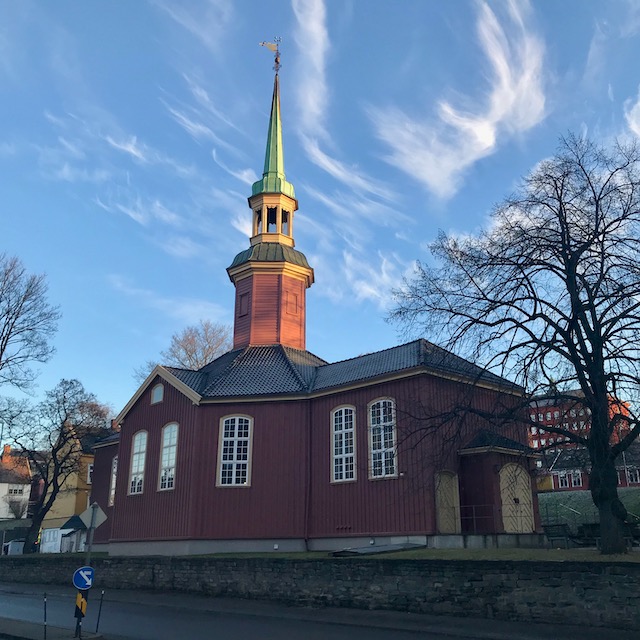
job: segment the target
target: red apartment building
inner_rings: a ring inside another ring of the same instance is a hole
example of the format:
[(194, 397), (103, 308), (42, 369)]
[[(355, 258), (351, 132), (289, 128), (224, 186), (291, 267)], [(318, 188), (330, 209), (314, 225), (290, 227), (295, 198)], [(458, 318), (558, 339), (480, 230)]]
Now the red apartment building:
[[(572, 397), (557, 401), (550, 399), (534, 399), (530, 405), (530, 424), (528, 430), (528, 441), (531, 448), (542, 453), (537, 463), (538, 471), (537, 485), (539, 490), (586, 490), (590, 487), (588, 479), (590, 465), (587, 451), (575, 443), (569, 441), (563, 436), (548, 431), (546, 427), (556, 427), (585, 436), (589, 435), (591, 411), (580, 402), (583, 395), (580, 391), (571, 391), (564, 394)], [(620, 487), (633, 486), (640, 486), (640, 449), (637, 442), (618, 459), (618, 483)], [(612, 401), (610, 405), (610, 416), (617, 414), (628, 415), (628, 408), (626, 404)], [(628, 424), (622, 420), (611, 438), (612, 442), (617, 442), (628, 433)]]

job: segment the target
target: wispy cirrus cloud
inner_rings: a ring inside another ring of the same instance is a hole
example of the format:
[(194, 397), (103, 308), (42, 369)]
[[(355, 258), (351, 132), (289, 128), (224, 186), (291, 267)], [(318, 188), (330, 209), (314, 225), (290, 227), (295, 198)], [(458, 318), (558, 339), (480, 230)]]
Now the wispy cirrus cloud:
[(258, 180), (258, 175), (253, 169), (249, 168), (235, 170), (230, 168), (219, 159), (217, 155), (216, 149), (212, 149), (212, 158), (217, 165), (230, 175), (244, 183), (244, 184), (251, 185)]
[(640, 86), (636, 100), (630, 99), (626, 100), (624, 104), (624, 113), (625, 119), (629, 128), (636, 136), (640, 137)]
[(543, 85), (544, 44), (528, 25), (531, 10), (528, 2), (506, 2), (506, 18), (502, 24), (486, 2), (480, 3), (477, 30), (480, 46), (489, 66), (491, 80), (484, 109), (461, 109), (444, 100), (440, 101), (435, 116), (427, 119), (418, 119), (395, 107), (370, 107), (369, 113), (377, 135), (390, 149), (387, 161), (415, 179), (440, 198), (450, 198), (458, 189), (465, 170), (479, 160), (495, 152), (501, 136), (512, 136), (529, 130), (541, 121), (545, 114), (545, 95)]
[(220, 321), (226, 320), (229, 311), (223, 307), (208, 300), (186, 297), (171, 297), (163, 296), (152, 290), (135, 286), (129, 279), (118, 274), (111, 274), (107, 278), (109, 284), (113, 289), (130, 298), (142, 306), (157, 311), (186, 325), (194, 324), (205, 318)]
[(301, 118), (299, 128), (308, 136), (326, 139), (327, 135), (324, 122), (329, 99), (326, 78), (326, 58), (330, 44), (326, 21), (326, 9), (323, 0), (293, 0), (292, 6), (297, 22), (295, 40), (300, 56), (299, 80), (297, 88), (297, 100), (299, 105)]
[(119, 151), (123, 152), (140, 161), (146, 163), (150, 161), (149, 157), (149, 153), (145, 146), (139, 143), (137, 139), (137, 136), (133, 135), (117, 139), (108, 134), (104, 139), (110, 146)]
[(331, 148), (335, 146), (326, 128), (326, 119), (328, 110), (330, 93), (326, 78), (326, 63), (330, 42), (326, 21), (326, 8), (323, 0), (292, 0), (292, 6), (297, 24), (295, 40), (298, 50), (298, 77), (296, 98), (299, 112), (298, 133), (305, 152), (310, 160), (337, 180), (357, 191), (383, 198), (391, 198), (391, 190), (355, 167), (330, 155), (320, 145)]
[(193, 35), (206, 47), (213, 52), (219, 52), (223, 42), (225, 33), (233, 17), (233, 6), (231, 0), (182, 0), (178, 3), (167, 0), (154, 0), (153, 4), (164, 12), (174, 21)]
[(389, 292), (402, 284), (403, 273), (407, 267), (406, 263), (393, 254), (386, 254), (378, 252), (376, 260), (369, 262), (363, 262), (360, 257), (346, 251), (343, 256), (344, 262), (344, 273), (350, 286), (356, 297), (357, 301), (370, 301), (383, 310), (388, 310), (393, 303), (393, 299)]
[(112, 213), (117, 212), (123, 213), (134, 221), (143, 226), (147, 226), (152, 222), (157, 222), (174, 227), (179, 227), (183, 225), (183, 218), (178, 214), (167, 207), (157, 199), (145, 200), (139, 196), (125, 201), (106, 202), (102, 199), (96, 197), (95, 202), (98, 206), (107, 211)]

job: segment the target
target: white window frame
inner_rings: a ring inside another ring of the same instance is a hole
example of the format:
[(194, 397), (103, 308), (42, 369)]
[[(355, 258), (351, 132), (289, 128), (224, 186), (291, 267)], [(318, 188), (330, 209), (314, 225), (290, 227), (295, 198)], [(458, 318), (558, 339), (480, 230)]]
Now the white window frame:
[(163, 402), (164, 394), (164, 384), (160, 383), (156, 383), (158, 384), (154, 385), (151, 391), (151, 405)]
[(87, 466), (87, 471), (86, 484), (88, 485), (92, 485), (92, 476), (94, 469), (94, 464), (92, 463), (88, 463)]
[[(128, 489), (128, 495), (139, 495), (143, 493), (144, 489), (144, 480), (148, 439), (148, 433), (144, 429), (135, 433), (132, 440), (131, 449), (131, 456)], [(142, 438), (144, 438), (143, 443), (139, 445), (136, 443), (140, 443)]]
[[(177, 456), (177, 446), (179, 427), (178, 422), (171, 422), (164, 426), (161, 433), (161, 445), (159, 466), (158, 491), (165, 491), (174, 489), (175, 485), (176, 460)], [(175, 430), (175, 435), (171, 440), (167, 442), (167, 435), (171, 430)]]
[[(216, 473), (216, 487), (223, 488), (246, 488), (251, 487), (253, 422), (253, 417), (246, 415), (237, 414), (224, 416), (220, 419), (218, 448), (218, 461)], [(248, 428), (246, 435), (238, 436), (238, 427)], [(233, 431), (233, 435), (229, 434)]]
[(582, 487), (583, 485), (582, 473), (580, 470), (576, 470), (571, 472), (571, 482), (573, 487)]
[(569, 488), (569, 474), (565, 472), (560, 472), (558, 475), (558, 488), (562, 489), (567, 488)]
[(357, 480), (356, 465), (356, 410), (354, 406), (344, 405), (331, 410), (331, 483), (353, 482)]
[(23, 496), (24, 494), (24, 485), (16, 484), (10, 484), (8, 487), (8, 495), (13, 496)]
[(118, 456), (119, 455), (115, 455), (112, 459), (109, 489), (108, 500), (108, 506), (113, 506), (115, 501), (115, 497), (117, 478)]
[[(367, 412), (368, 416), (369, 451), (369, 479), (373, 480), (398, 477), (396, 408), (395, 401), (391, 398), (385, 397), (376, 399), (368, 404)], [(384, 412), (390, 409), (391, 413), (391, 420), (385, 420)], [(379, 411), (376, 407), (380, 407), (380, 415), (373, 415)], [(390, 435), (390, 439), (386, 439), (384, 435)]]

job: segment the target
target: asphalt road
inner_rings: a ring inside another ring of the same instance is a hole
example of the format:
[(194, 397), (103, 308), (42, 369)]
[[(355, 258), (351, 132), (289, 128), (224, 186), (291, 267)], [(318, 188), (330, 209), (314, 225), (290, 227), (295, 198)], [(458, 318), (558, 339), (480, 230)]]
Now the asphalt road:
[[(343, 609), (314, 609), (284, 606), (273, 603), (195, 596), (179, 593), (162, 593), (111, 590), (105, 594), (99, 631), (109, 640), (215, 640), (219, 638), (226, 640), (276, 640), (366, 640), (451, 640), (455, 638), (462, 640), (604, 640), (630, 640), (638, 635), (620, 631), (482, 620), (453, 618), (392, 612), (377, 612)], [(0, 583), (0, 617), (39, 622), (43, 620), (43, 592), (47, 592), (47, 617), (49, 625), (74, 628), (75, 589), (69, 587)], [(90, 593), (89, 608), (82, 627), (87, 631), (95, 631), (101, 589), (93, 588)]]

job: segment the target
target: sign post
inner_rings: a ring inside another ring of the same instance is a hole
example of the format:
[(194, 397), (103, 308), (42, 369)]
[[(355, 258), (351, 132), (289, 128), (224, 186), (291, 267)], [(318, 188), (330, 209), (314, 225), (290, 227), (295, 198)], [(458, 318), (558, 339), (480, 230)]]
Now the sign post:
[(79, 590), (76, 597), (74, 618), (76, 618), (76, 627), (74, 637), (82, 639), (82, 620), (86, 613), (89, 589), (92, 587), (94, 579), (94, 569), (89, 566), (84, 566), (79, 568), (74, 572), (72, 581), (74, 586)]

